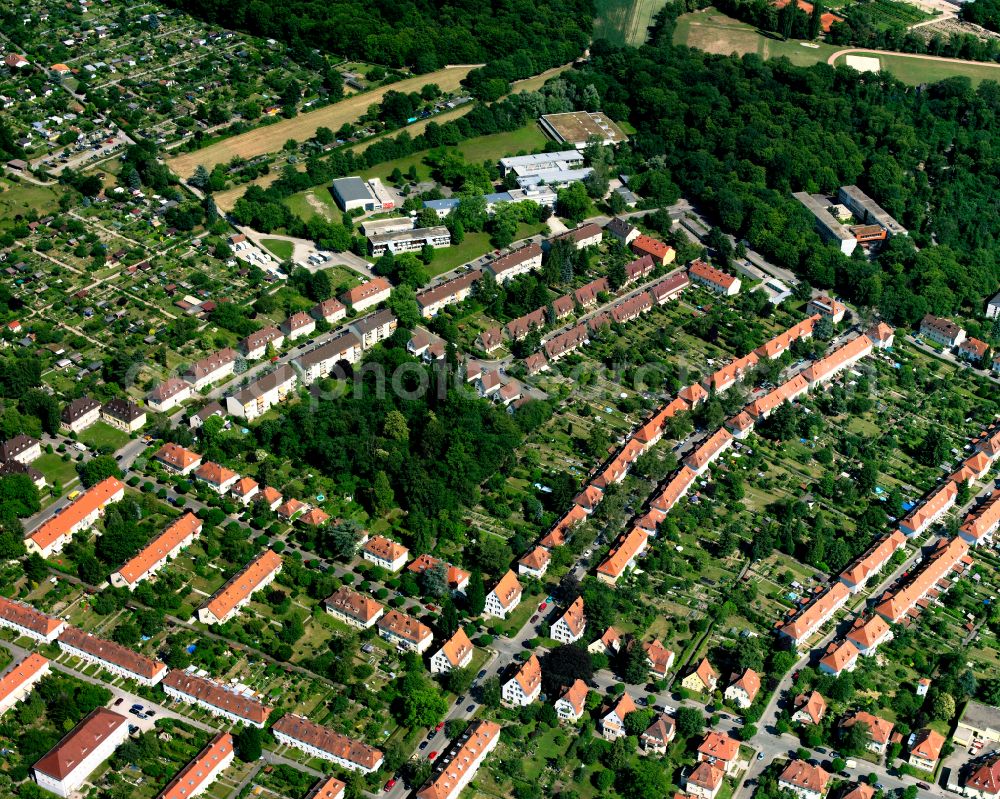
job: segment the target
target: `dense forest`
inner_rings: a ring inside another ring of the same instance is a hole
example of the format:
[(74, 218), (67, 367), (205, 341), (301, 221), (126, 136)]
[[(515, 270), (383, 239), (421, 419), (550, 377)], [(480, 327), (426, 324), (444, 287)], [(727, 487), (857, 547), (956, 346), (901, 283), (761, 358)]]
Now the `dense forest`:
[[(723, 57), (671, 45), (673, 19), (684, 10), (680, 4), (668, 6), (659, 18), (652, 45), (637, 49), (618, 49), (596, 42), (588, 65), (562, 76), (582, 93), (584, 86), (595, 86), (603, 98), (603, 108), (612, 118), (628, 120), (637, 130), (629, 152), (619, 153), (618, 171), (667, 173), (683, 194), (719, 220), (723, 226), (778, 263), (789, 266), (818, 287), (832, 288), (860, 306), (877, 307), (896, 322), (914, 323), (926, 312), (949, 315), (963, 307), (980, 311), (982, 300), (1000, 286), (1000, 243), (996, 221), (996, 186), (1000, 178), (1000, 84), (986, 81), (974, 90), (967, 79), (958, 78), (919, 88), (906, 86), (887, 75), (860, 75), (847, 67), (795, 67), (784, 60), (764, 61), (757, 56)], [(909, 238), (895, 238), (876, 261), (842, 256), (836, 248), (821, 246), (809, 213), (789, 195), (794, 191), (832, 192), (849, 182), (861, 185), (912, 232)]]
[(544, 4), (525, 0), (376, 0), (360, 5), (354, 0), (285, 0), (268, 4), (255, 0), (168, 0), (168, 3), (204, 20), (288, 43), (293, 56), (305, 57), (305, 48), (316, 48), (327, 53), (394, 67), (408, 66), (423, 74), (447, 65), (491, 62), (491, 72), (484, 77), (500, 77), (510, 80), (535, 74), (578, 57), (589, 42), (593, 16), (592, 0), (547, 0)]

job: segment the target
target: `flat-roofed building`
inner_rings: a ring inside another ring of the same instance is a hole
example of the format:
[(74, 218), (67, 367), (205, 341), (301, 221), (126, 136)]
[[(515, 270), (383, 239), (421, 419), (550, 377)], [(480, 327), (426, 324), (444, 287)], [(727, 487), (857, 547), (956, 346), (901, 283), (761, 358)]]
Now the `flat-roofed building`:
[(505, 177), (512, 173), (517, 176), (529, 175), (553, 169), (575, 169), (583, 166), (585, 159), (584, 154), (575, 149), (560, 151), (508, 157), (499, 159), (500, 174)]
[(802, 204), (813, 216), (817, 232), (824, 241), (833, 242), (843, 254), (850, 256), (858, 244), (858, 240), (852, 232), (829, 210), (830, 202), (824, 197), (806, 192), (795, 192), (792, 196)]
[(37, 653), (30, 653), (6, 673), (0, 680), (0, 715), (5, 713), (28, 696), (36, 683), (49, 672), (50, 668), (48, 659)]
[(253, 594), (269, 585), (281, 570), (282, 564), (281, 556), (269, 549), (259, 554), (210, 598), (198, 611), (198, 617), (201, 622), (207, 624), (223, 624), (235, 616), (250, 600)]
[(315, 723), (302, 716), (289, 713), (285, 715), (272, 726), (271, 731), (279, 743), (294, 747), (312, 756), (332, 762), (345, 769), (368, 774), (378, 770), (383, 760), (383, 754), (380, 750)]
[(960, 717), (953, 735), (953, 739), (956, 744), (967, 747), (977, 740), (987, 741), (993, 743), (1000, 743), (1000, 709), (975, 700), (970, 700), (967, 704)]
[(568, 145), (580, 150), (586, 148), (589, 143), (596, 142), (602, 145), (615, 145), (627, 142), (628, 138), (617, 124), (601, 111), (573, 111), (542, 115), (539, 120), (542, 129), (558, 143)]
[(90, 663), (96, 664), (103, 670), (120, 677), (133, 680), (147, 687), (155, 686), (166, 676), (167, 666), (162, 662), (139, 654), (124, 646), (85, 632), (69, 625), (60, 635), (58, 641), (61, 650)]
[(108, 505), (121, 500), (124, 496), (124, 484), (114, 477), (109, 477), (88, 489), (68, 506), (46, 521), (28, 535), (25, 544), (29, 552), (37, 554), (44, 558), (59, 553), (76, 532), (90, 528), (103, 514)]
[(427, 228), (417, 228), (389, 233), (374, 234), (368, 238), (371, 253), (375, 258), (387, 252), (395, 254), (420, 251), (423, 247), (428, 245), (436, 249), (451, 246), (451, 234), (447, 227), (441, 226), (435, 226)]
[(863, 224), (876, 224), (883, 228), (889, 236), (901, 235), (905, 237), (909, 233), (901, 224), (856, 185), (847, 185), (839, 187), (838, 200), (849, 209), (859, 222)]
[(197, 756), (192, 760), (171, 780), (157, 799), (190, 799), (205, 792), (224, 770), (230, 766), (234, 758), (234, 743), (231, 733), (218, 733)]
[(368, 185), (381, 210), (392, 210), (396, 204), (395, 196), (387, 189), (379, 178), (375, 177), (368, 180)]
[(169, 671), (161, 683), (166, 695), (172, 699), (204, 708), (214, 716), (225, 718), (235, 723), (243, 723), (262, 729), (272, 709), (251, 696), (231, 690), (226, 686), (191, 672), (174, 669)]
[(330, 187), (330, 192), (339, 207), (344, 211), (348, 212), (356, 210), (368, 211), (377, 210), (379, 205), (377, 200), (364, 180), (357, 176), (334, 179)]
[(83, 785), (92, 772), (108, 758), (128, 737), (129, 722), (126, 717), (102, 707), (96, 709), (86, 717), (33, 766), (32, 773), (39, 786), (61, 797), (69, 797)]
[(186, 512), (183, 516), (175, 521), (149, 543), (142, 550), (110, 576), (111, 583), (116, 587), (124, 587), (133, 590), (140, 582), (155, 575), (157, 571), (192, 543), (200, 534), (203, 528), (203, 522), (191, 512)]

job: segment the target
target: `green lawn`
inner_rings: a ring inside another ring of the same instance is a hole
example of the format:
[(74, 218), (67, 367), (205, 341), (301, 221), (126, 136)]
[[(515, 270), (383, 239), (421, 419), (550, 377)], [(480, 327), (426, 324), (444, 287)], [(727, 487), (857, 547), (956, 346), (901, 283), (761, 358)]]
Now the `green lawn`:
[(0, 179), (0, 227), (7, 227), (13, 224), (15, 216), (25, 214), (30, 211), (34, 211), (40, 215), (57, 210), (59, 197), (62, 192), (59, 186), (51, 187), (40, 186), (24, 182), (17, 183), (4, 179)]
[[(428, 265), (428, 270), (432, 276), (437, 276), (467, 262), (474, 260), (493, 250), (488, 233), (466, 233), (461, 244), (447, 248), (436, 250), (434, 260)], [(544, 224), (529, 225), (522, 223), (518, 228), (516, 240), (522, 239), (540, 232), (546, 228)]]
[(293, 251), (293, 244), (287, 241), (276, 239), (262, 239), (260, 243), (277, 258), (282, 261), (286, 261), (291, 259)]
[[(886, 54), (873, 51), (866, 51), (855, 54), (864, 57), (877, 56), (881, 64), (881, 70), (892, 74), (902, 82), (914, 85), (938, 81), (959, 76), (968, 77), (974, 86), (987, 79), (1000, 81), (1000, 65), (975, 62), (950, 62), (918, 57), (913, 58), (902, 55)], [(838, 66), (846, 63), (846, 56), (842, 56), (835, 61)]]
[[(514, 131), (472, 138), (459, 144), (455, 149), (463, 153), (467, 161), (474, 163), (480, 163), (485, 160), (493, 162), (505, 156), (543, 148), (547, 139), (536, 124), (532, 122)], [(419, 180), (430, 179), (430, 169), (423, 162), (429, 151), (425, 150), (374, 166), (360, 173), (363, 178), (379, 177), (385, 181), (396, 167), (405, 174), (411, 166), (415, 166)]]
[(43, 454), (30, 465), (43, 473), (50, 485), (58, 481), (65, 488), (78, 479), (74, 461), (63, 461), (59, 454)]
[(117, 450), (123, 446), (130, 440), (130, 436), (126, 433), (113, 427), (102, 421), (98, 421), (79, 435), (79, 439), (85, 444), (94, 449), (98, 450), (104, 447), (109, 447), (113, 450)]
[(327, 186), (321, 185), (292, 195), (284, 200), (285, 203), (294, 214), (302, 219), (307, 220), (316, 215), (320, 215), (331, 221), (340, 220), (340, 212), (331, 195)]

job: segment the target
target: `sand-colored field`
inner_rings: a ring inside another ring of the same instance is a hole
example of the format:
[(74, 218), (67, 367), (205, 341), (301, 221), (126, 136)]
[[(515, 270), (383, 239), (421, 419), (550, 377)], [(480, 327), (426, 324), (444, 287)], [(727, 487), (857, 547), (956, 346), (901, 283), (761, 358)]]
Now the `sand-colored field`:
[(236, 156), (248, 158), (280, 150), (287, 140), (305, 141), (312, 137), (318, 128), (325, 126), (335, 131), (346, 123), (353, 123), (367, 111), (368, 107), (381, 101), (382, 97), (390, 90), (406, 93), (419, 90), (427, 84), (434, 83), (447, 93), (458, 89), (461, 81), (476, 65), (450, 66), (432, 73), (405, 79), (372, 91), (350, 96), (335, 104), (270, 125), (228, 138), (202, 149), (168, 159), (167, 166), (182, 179), (189, 178), (200, 163), (210, 170), (217, 164), (226, 163)]

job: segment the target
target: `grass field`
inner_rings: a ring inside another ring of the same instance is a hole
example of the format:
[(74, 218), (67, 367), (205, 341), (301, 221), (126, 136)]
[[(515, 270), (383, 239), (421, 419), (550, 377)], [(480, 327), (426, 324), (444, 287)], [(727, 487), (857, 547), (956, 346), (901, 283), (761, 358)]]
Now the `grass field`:
[[(459, 144), (455, 149), (463, 153), (466, 160), (471, 163), (480, 163), (486, 160), (495, 161), (504, 156), (543, 147), (547, 140), (536, 123), (532, 122), (514, 131), (472, 138)], [(364, 178), (379, 177), (385, 181), (396, 167), (405, 173), (411, 166), (416, 166), (419, 181), (429, 179), (430, 170), (423, 162), (430, 151), (425, 150), (414, 153), (409, 156), (380, 164), (360, 173)]]
[(61, 191), (58, 186), (52, 187), (40, 186), (25, 182), (17, 183), (0, 178), (0, 227), (11, 226), (14, 222), (15, 216), (23, 215), (32, 210), (36, 211), (40, 216), (48, 212), (55, 211), (58, 207), (58, 201)]
[(623, 45), (640, 46), (646, 42), (649, 27), (656, 13), (663, 7), (665, 0), (597, 0), (594, 27), (594, 38), (603, 38), (615, 45)]
[(350, 96), (335, 104), (223, 140), (200, 150), (179, 155), (167, 161), (168, 167), (181, 178), (188, 178), (199, 164), (210, 170), (217, 164), (225, 163), (237, 156), (249, 158), (279, 150), (288, 139), (307, 140), (314, 135), (318, 127), (324, 126), (335, 130), (347, 123), (353, 123), (372, 105), (378, 103), (389, 90), (406, 93), (420, 90), (425, 84), (436, 83), (444, 93), (456, 90), (462, 79), (475, 67), (466, 65), (446, 68), (427, 74), (406, 79), (373, 91)]
[[(441, 274), (480, 257), (493, 250), (488, 233), (466, 233), (461, 244), (447, 248), (436, 250), (434, 259), (427, 268), (432, 277)], [(523, 223), (519, 226), (514, 240), (519, 240), (538, 233), (547, 227), (543, 224), (528, 225)]]
[(785, 41), (762, 33), (752, 26), (730, 18), (712, 7), (702, 12), (685, 14), (678, 18), (674, 36), (674, 43), (700, 49), (706, 52), (720, 55), (756, 53), (763, 58), (786, 57), (794, 64), (805, 66), (824, 61), (838, 49), (830, 45), (810, 43), (809, 47), (796, 40)]
[(277, 258), (282, 261), (290, 260), (293, 252), (293, 243), (278, 239), (262, 239), (261, 244)]
[[(959, 76), (968, 77), (974, 86), (987, 79), (1000, 81), (1000, 65), (975, 62), (953, 62), (921, 57), (909, 57), (905, 55), (889, 54), (872, 51), (860, 51), (853, 54), (865, 57), (878, 56), (882, 71), (888, 72), (903, 82), (914, 85), (938, 81)], [(837, 58), (836, 65), (846, 64), (846, 55)]]
[(72, 460), (64, 462), (59, 454), (43, 454), (33, 462), (32, 466), (42, 472), (50, 485), (55, 482), (60, 482), (64, 490), (78, 479), (75, 464)]
[(130, 438), (128, 434), (102, 421), (98, 421), (78, 435), (79, 439), (92, 448), (97, 450), (109, 447), (113, 450), (117, 450), (126, 444)]

